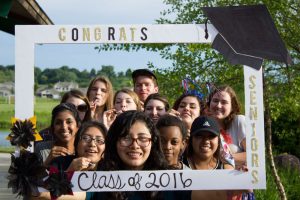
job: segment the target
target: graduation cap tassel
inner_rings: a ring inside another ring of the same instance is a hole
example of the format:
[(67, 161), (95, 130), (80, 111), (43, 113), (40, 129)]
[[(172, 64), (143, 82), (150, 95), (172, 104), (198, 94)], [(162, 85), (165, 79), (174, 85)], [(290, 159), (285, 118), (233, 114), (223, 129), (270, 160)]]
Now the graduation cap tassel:
[(207, 25), (208, 21), (208, 17), (205, 22), (205, 39), (208, 39), (209, 36), (208, 33)]

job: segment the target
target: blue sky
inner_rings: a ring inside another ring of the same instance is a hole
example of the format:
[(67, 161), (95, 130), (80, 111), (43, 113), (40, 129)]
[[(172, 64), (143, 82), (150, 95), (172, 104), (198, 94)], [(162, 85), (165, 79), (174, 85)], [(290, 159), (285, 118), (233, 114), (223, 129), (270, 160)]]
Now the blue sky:
[[(83, 1), (81, 0), (36, 0), (54, 23), (55, 24), (154, 24), (156, 19), (160, 18), (160, 12), (168, 7), (163, 3), (163, 0), (88, 0)], [(103, 52), (99, 53), (94, 49), (95, 45), (88, 44), (84, 45), (76, 45), (66, 44), (62, 45), (48, 44), (36, 45), (35, 50), (35, 65), (43, 69), (48, 68), (56, 68), (65, 65), (77, 68), (81, 70), (85, 69), (89, 70), (93, 68), (97, 70), (103, 65), (113, 65), (116, 71), (124, 71), (129, 68), (133, 69), (146, 67), (146, 64), (150, 61), (157, 65), (164, 67), (170, 66), (170, 62), (161, 59), (159, 55), (155, 53), (145, 52), (132, 53), (120, 52)], [(0, 31), (0, 65), (10, 65), (15, 63), (14, 59), (14, 36)]]

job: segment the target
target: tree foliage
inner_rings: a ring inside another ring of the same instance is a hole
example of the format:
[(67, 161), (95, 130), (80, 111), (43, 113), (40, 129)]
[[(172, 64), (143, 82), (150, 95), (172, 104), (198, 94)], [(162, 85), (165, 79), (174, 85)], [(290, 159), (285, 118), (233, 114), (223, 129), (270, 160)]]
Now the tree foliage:
[[(299, 124), (300, 120), (300, 77), (299, 69), (300, 65), (299, 61), (300, 55), (300, 31), (299, 27), (300, 21), (300, 1), (288, 0), (270, 1), (272, 0), (259, 1), (251, 0), (231, 1), (227, 0), (223, 1), (177, 1), (172, 0), (164, 2), (172, 6), (170, 10), (163, 12), (163, 17), (171, 13), (177, 13), (175, 19), (170, 23), (203, 23), (205, 18), (200, 9), (201, 6), (218, 6), (241, 5), (265, 4), (274, 20), (275, 24), (293, 59), (294, 65), (290, 66), (281, 63), (277, 63), (269, 61), (265, 61), (263, 65), (264, 70), (265, 88), (265, 95), (269, 100), (272, 121), (275, 146), (278, 146), (277, 150), (294, 154), (300, 156), (299, 146), (300, 142), (299, 134), (300, 130)], [(233, 83), (243, 83), (242, 76), (238, 76), (238, 69), (230, 66), (212, 50), (204, 45), (192, 50), (179, 48), (180, 52), (176, 52), (176, 56), (174, 68), (175, 74), (184, 74), (192, 71), (197, 74), (201, 72), (213, 82), (222, 83), (237, 86)], [(204, 61), (197, 63), (199, 56), (193, 54), (194, 51), (204, 52), (205, 56), (200, 57)], [(210, 77), (203, 73), (207, 69), (216, 77)], [(161, 18), (158, 23), (171, 22)], [(213, 69), (207, 68), (210, 65), (215, 67)], [(190, 60), (184, 57), (191, 55)], [(182, 54), (184, 58), (183, 62), (179, 62), (182, 60)]]
[[(278, 141), (281, 141), (279, 151), (291, 153), (300, 157), (299, 135), (300, 129), (299, 125), (300, 119), (299, 115), (300, 111), (300, 80), (299, 76), (300, 66), (300, 31), (299, 27), (300, 21), (300, 0), (280, 0), (276, 1), (270, 0), (186, 0), (165, 0), (164, 3), (169, 5), (169, 9), (162, 11), (160, 17), (155, 21), (160, 24), (203, 24), (206, 19), (200, 7), (248, 5), (261, 4), (266, 5), (283, 40), (294, 62), (292, 66), (265, 60), (263, 64), (264, 72), (265, 89), (264, 93), (268, 100), (271, 114), (275, 146), (279, 145)], [(153, 69), (157, 74), (159, 82), (160, 92), (168, 96), (172, 103), (182, 92), (181, 81), (187, 75), (194, 79), (198, 80), (200, 84), (207, 81), (215, 83), (216, 85), (225, 84), (231, 85), (237, 92), (242, 100), (244, 84), (242, 66), (230, 66), (222, 56), (206, 44), (134, 44), (130, 45), (126, 44), (113, 45), (102, 45), (97, 47), (98, 51), (120, 50), (123, 51), (136, 51), (143, 49), (160, 53), (161, 57), (172, 61), (172, 66), (156, 66), (150, 62), (148, 67)], [(288, 143), (281, 143), (286, 140)]]
[(10, 82), (10, 81), (14, 80), (14, 66), (10, 65), (5, 67), (1, 65), (0, 66), (0, 79), (2, 83), (6, 82)]
[[(52, 69), (48, 69), (42, 70), (38, 67), (35, 67), (34, 75), (35, 81), (34, 90), (36, 91), (39, 87), (39, 85), (47, 85), (50, 87), (59, 81), (64, 82), (77, 82), (79, 85), (79, 87), (86, 88), (89, 84), (92, 79), (97, 76), (104, 76), (108, 77), (111, 81), (115, 90), (119, 90), (123, 87), (132, 87), (131, 78), (131, 70), (129, 69), (125, 72), (121, 72), (117, 75), (115, 71), (113, 66), (101, 66), (97, 73), (95, 69), (91, 69), (90, 71), (84, 70), (80, 71), (75, 68), (71, 68), (67, 66), (61, 66), (63, 67)], [(0, 83), (14, 81), (14, 66), (0, 66)]]

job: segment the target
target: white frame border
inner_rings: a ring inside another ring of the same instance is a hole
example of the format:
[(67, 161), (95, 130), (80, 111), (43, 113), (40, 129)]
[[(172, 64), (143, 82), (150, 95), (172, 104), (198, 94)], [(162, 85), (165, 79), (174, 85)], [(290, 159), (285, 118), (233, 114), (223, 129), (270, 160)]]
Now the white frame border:
[[(197, 25), (193, 24), (178, 24), (174, 25), (16, 25), (15, 31), (15, 117), (22, 119), (26, 119), (32, 117), (34, 112), (34, 50), (35, 44), (45, 43), (52, 44), (73, 44), (96, 43), (211, 43), (218, 32), (212, 25), (208, 24), (209, 37), (205, 40), (205, 25), (201, 24)], [(236, 189), (265, 189), (266, 185), (264, 127), (263, 104), (262, 70), (256, 70), (244, 65), (245, 109), (246, 122), (247, 154), (248, 172), (241, 172), (234, 170), (216, 170), (212, 171), (204, 170), (179, 170), (157, 171), (153, 172), (147, 171), (126, 171), (104, 172), (95, 172), (99, 176), (105, 174), (109, 177), (110, 175), (119, 176), (127, 186), (121, 189), (106, 186), (102, 188), (92, 188), (88, 191), (135, 191), (137, 188), (128, 184), (129, 179), (135, 177), (137, 173), (142, 177), (140, 190), (187, 190)], [(158, 178), (163, 172), (175, 177), (182, 176), (192, 180), (192, 184), (188, 187), (179, 186), (174, 188), (174, 180), (167, 186), (156, 188), (149, 188), (145, 187), (144, 183), (149, 180), (150, 173), (154, 173)], [(86, 173), (91, 176), (94, 172), (75, 172), (72, 181), (74, 186), (73, 191), (82, 191), (78, 185), (90, 184), (91, 178), (83, 180), (78, 178), (81, 174)], [(107, 35), (109, 30), (114, 29), (117, 34), (114, 40)], [(78, 35), (73, 35), (77, 41), (72, 40), (72, 32), (78, 30)], [(84, 36), (88, 32), (90, 37)]]

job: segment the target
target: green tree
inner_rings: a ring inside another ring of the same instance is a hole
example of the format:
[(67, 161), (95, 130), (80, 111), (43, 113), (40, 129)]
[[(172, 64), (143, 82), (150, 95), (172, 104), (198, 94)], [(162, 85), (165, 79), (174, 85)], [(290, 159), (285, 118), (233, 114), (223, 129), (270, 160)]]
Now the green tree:
[[(285, 64), (269, 61), (265, 61), (263, 65), (264, 71), (264, 99), (266, 123), (266, 133), (271, 143), (273, 135), (280, 139), (281, 151), (295, 154), (299, 157), (299, 151), (300, 147), (299, 136), (300, 129), (299, 124), (300, 119), (299, 115), (300, 109), (300, 69), (300, 31), (299, 27), (300, 21), (300, 1), (296, 0), (280, 0), (276, 1), (266, 0), (216, 0), (212, 1), (208, 0), (188, 0), (184, 1), (180, 0), (165, 0), (164, 2), (170, 6), (169, 10), (162, 11), (162, 15), (156, 22), (162, 24), (166, 23), (171, 24), (203, 24), (206, 19), (200, 7), (213, 6), (225, 6), (242, 5), (265, 4), (275, 22), (276, 26), (292, 57), (294, 62), (294, 66), (286, 66)], [(135, 51), (142, 49), (159, 52), (162, 58), (171, 60), (173, 65), (168, 68), (163, 69), (150, 63), (149, 67), (153, 68), (158, 75), (160, 91), (166, 94), (173, 99), (177, 97), (181, 91), (180, 81), (187, 75), (204, 83), (207, 81), (213, 82), (217, 85), (224, 84), (232, 85), (237, 92), (243, 88), (243, 79), (241, 66), (232, 66), (227, 63), (222, 56), (206, 44), (149, 44), (145, 45), (104, 45), (99, 47), (98, 50), (113, 50)], [(270, 142), (269, 156), (272, 161), (272, 146)], [(281, 198), (286, 199), (284, 191), (281, 191)], [(281, 139), (294, 138), (296, 140), (283, 140)], [(276, 128), (271, 130), (271, 125)], [(279, 185), (279, 190), (284, 188)], [(286, 145), (283, 141), (289, 141)], [(272, 172), (276, 174), (276, 170)]]
[(56, 81), (55, 82), (59, 81), (66, 82), (76, 82), (77, 80), (77, 76), (74, 72), (65, 70), (59, 70), (61, 69), (57, 70), (57, 74), (56, 72), (57, 76), (55, 78)]
[(90, 78), (94, 78), (96, 75), (96, 71), (93, 67), (90, 72)]
[(39, 88), (39, 84), (37, 83), (39, 83), (38, 78), (39, 76), (42, 72), (40, 68), (36, 67), (34, 67), (34, 92), (35, 94), (38, 88)]
[(125, 77), (126, 76), (131, 78), (132, 70), (131, 69), (127, 69), (125, 73)]
[(0, 83), (8, 82), (12, 82), (10, 81), (14, 82), (14, 66), (10, 65), (8, 66), (0, 66)]
[(110, 65), (108, 66), (103, 65), (101, 68), (102, 69), (98, 71), (97, 74), (99, 75), (109, 77), (107, 78), (112, 79), (116, 78), (116, 75), (114, 71), (114, 67)]
[(118, 72), (117, 76), (119, 77), (123, 77), (124, 76), (124, 72)]
[[(272, 139), (272, 133), (271, 124), (276, 124), (278, 118), (285, 121), (289, 125), (276, 132), (279, 137), (286, 138), (294, 137), (295, 133), (299, 133), (299, 127), (293, 130), (291, 125), (299, 120), (300, 105), (297, 103), (300, 99), (299, 70), (299, 64), (300, 48), (299, 44), (300, 38), (299, 30), (300, 18), (299, 14), (300, 2), (291, 0), (287, 1), (251, 1), (247, 0), (241, 1), (177, 1), (172, 0), (164, 2), (171, 5), (171, 9), (163, 13), (164, 17), (171, 13), (176, 13), (176, 19), (170, 23), (203, 23), (205, 18), (201, 13), (200, 6), (220, 6), (253, 4), (264, 3), (268, 8), (280, 33), (288, 48), (290, 53), (294, 59), (295, 65), (291, 67), (278, 63), (268, 61), (264, 63), (264, 91), (266, 127), (268, 153), (273, 174), (282, 199), (286, 199), (285, 192), (280, 180), (273, 162), (272, 147), (271, 143)], [(225, 63), (210, 50), (200, 47), (200, 49), (205, 50), (205, 58), (213, 62), (213, 66), (219, 66)], [(231, 83), (228, 79), (235, 80), (235, 73), (229, 74), (228, 78), (215, 71), (220, 82)], [(299, 149), (299, 135), (296, 140), (290, 140), (285, 146), (296, 145), (293, 151), (288, 153), (298, 153), (294, 150)], [(183, 50), (185, 51), (175, 52), (179, 55), (187, 55), (193, 51)], [(163, 18), (157, 21), (160, 23), (171, 22)], [(185, 73), (184, 70), (176, 68), (179, 73)], [(168, 56), (173, 57), (175, 55), (168, 51)], [(202, 67), (196, 68), (206, 68), (207, 64), (203, 63)], [(231, 72), (234, 72), (232, 68), (226, 68)], [(185, 59), (186, 64), (190, 64), (189, 60)], [(283, 149), (287, 151), (292, 149)]]
[(46, 75), (39, 75), (38, 79), (38, 83), (41, 84), (47, 84), (48, 83), (48, 79)]

